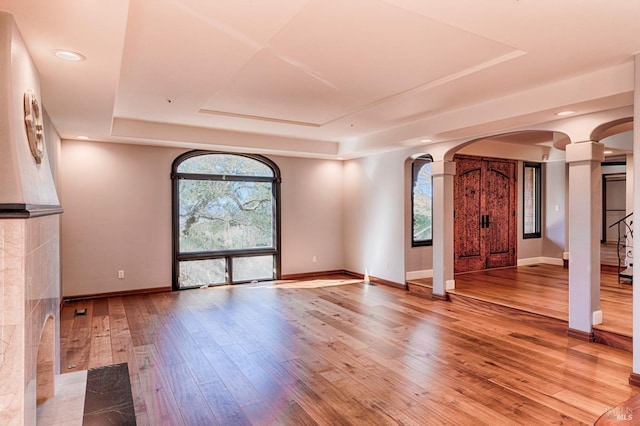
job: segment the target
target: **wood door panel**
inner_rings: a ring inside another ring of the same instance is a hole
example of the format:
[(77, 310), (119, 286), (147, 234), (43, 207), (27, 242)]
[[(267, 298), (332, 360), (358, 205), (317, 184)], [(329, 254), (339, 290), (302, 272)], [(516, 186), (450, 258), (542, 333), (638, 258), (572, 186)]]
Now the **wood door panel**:
[(480, 170), (473, 170), (460, 176), (461, 182), (457, 196), (460, 203), (460, 210), (464, 211), (465, 215), (461, 216), (458, 222), (460, 229), (460, 234), (466, 237), (459, 240), (459, 249), (458, 253), (460, 257), (477, 256), (481, 255), (480, 241), (481, 243), (481, 231), (479, 225), (481, 208), (480, 189)]
[(515, 254), (514, 245), (516, 228), (515, 219), (515, 185), (511, 183), (515, 178), (515, 165), (511, 162), (490, 162), (487, 175), (485, 209), (489, 222), (485, 230), (487, 263), (486, 268), (492, 268), (515, 265)]
[(462, 164), (457, 170), (457, 176), (455, 188), (456, 212), (454, 234), (456, 253), (456, 268), (466, 271), (484, 269), (483, 241), (482, 230), (480, 226), (481, 221), (482, 203), (481, 191), (483, 162), (470, 159)]
[(455, 272), (461, 272), (515, 265), (516, 219), (515, 213), (516, 205), (516, 189), (515, 180), (516, 162), (510, 160), (488, 159), (476, 157), (456, 156), (455, 205), (454, 237), (455, 253)]

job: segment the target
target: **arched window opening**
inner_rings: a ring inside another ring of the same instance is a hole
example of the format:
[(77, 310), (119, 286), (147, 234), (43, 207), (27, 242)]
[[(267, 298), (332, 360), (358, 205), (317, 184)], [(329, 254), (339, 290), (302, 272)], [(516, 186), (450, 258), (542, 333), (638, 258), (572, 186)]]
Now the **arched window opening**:
[(272, 161), (259, 155), (237, 154), (203, 151), (192, 151), (178, 157), (174, 162), (172, 170), (173, 190), (173, 242), (174, 250), (173, 289), (179, 289), (277, 279), (279, 275), (280, 264), (279, 211), (280, 176), (278, 167)]
[(418, 157), (412, 163), (412, 245), (414, 247), (432, 245), (432, 179), (431, 168), (432, 158), (429, 154)]

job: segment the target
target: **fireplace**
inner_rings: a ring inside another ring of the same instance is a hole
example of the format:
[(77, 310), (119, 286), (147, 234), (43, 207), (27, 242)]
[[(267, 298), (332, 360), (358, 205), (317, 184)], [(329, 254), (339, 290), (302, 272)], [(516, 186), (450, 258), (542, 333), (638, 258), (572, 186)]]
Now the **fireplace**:
[[(37, 403), (54, 395), (56, 375), (59, 371), (60, 252), (60, 207), (57, 194), (55, 177), (58, 163), (60, 140), (39, 103), (39, 83), (37, 69), (34, 65), (11, 15), (0, 11), (0, 275), (0, 425), (36, 425)], [(33, 137), (37, 137), (34, 151)]]
[(59, 358), (59, 312), (60, 296), (58, 255), (59, 251), (58, 216), (47, 216), (32, 219), (0, 219), (0, 233), (2, 237), (0, 260), (3, 271), (0, 281), (2, 304), (0, 318), (0, 331), (1, 335), (0, 364), (0, 424), (35, 424), (37, 399), (42, 401), (52, 396), (55, 388), (55, 376)]

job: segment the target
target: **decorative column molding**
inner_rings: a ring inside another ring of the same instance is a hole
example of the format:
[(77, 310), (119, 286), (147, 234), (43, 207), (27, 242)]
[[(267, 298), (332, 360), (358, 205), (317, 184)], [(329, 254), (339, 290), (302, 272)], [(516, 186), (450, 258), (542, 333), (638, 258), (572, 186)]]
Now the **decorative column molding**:
[(602, 182), (601, 163), (604, 159), (604, 145), (597, 142), (589, 141), (566, 145), (566, 161), (569, 165), (569, 335), (592, 341), (592, 326), (602, 323), (602, 313), (600, 309), (600, 226)]
[(433, 248), (433, 281), (432, 298), (440, 300), (447, 300), (446, 290), (455, 288), (454, 273), (454, 207), (453, 192), (454, 178), (456, 171), (455, 162), (449, 161), (436, 161), (431, 164), (433, 197), (432, 206)]
[(566, 162), (569, 163), (596, 161), (600, 163), (604, 161), (604, 145), (598, 142), (590, 141), (586, 141), (588, 142), (573, 143), (566, 146)]

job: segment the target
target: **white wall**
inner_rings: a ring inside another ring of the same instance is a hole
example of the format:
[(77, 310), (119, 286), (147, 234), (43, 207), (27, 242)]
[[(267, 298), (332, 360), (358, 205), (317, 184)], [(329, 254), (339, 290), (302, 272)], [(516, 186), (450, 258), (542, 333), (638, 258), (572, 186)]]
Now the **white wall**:
[[(61, 195), (65, 212), (62, 216), (62, 271), (64, 296), (87, 295), (171, 286), (172, 247), (171, 242), (171, 165), (174, 159), (186, 150), (169, 148), (66, 140), (62, 142)], [(342, 162), (281, 157), (270, 157), (282, 170), (282, 274), (290, 274), (343, 269), (342, 220)], [(125, 279), (117, 279), (117, 270), (125, 270)], [(317, 263), (311, 262), (314, 255)]]
[[(127, 145), (64, 140), (62, 144), (61, 195), (64, 212), (61, 225), (62, 239), (62, 278), (63, 296), (84, 295), (171, 286), (171, 162), (185, 150)], [(125, 270), (125, 279), (117, 279), (117, 270)]]
[[(320, 160), (288, 157), (275, 157), (270, 157), (279, 166), (282, 177), (282, 275), (301, 273), (340, 270), (344, 270), (343, 221), (343, 196), (342, 192), (343, 176), (343, 163), (339, 161)], [(313, 262), (314, 255), (317, 260)]]
[(566, 214), (568, 213), (566, 203), (566, 189), (568, 185), (567, 178), (567, 167), (565, 161), (554, 161), (545, 163), (544, 167), (543, 180), (544, 201), (543, 210), (543, 255), (546, 257), (562, 259), (562, 255), (566, 250), (567, 227)]
[(24, 113), (24, 96), (26, 91), (31, 89), (36, 93), (42, 113), (42, 100), (40, 93), (38, 71), (34, 64), (11, 15), (0, 12), (0, 82), (0, 135), (2, 139), (0, 146), (0, 203), (13, 204), (58, 205), (59, 201), (52, 177), (49, 161), (43, 160), (41, 164), (36, 163), (31, 153), (25, 128)]
[(405, 283), (405, 192), (405, 161), (408, 156), (407, 152), (402, 151), (375, 155), (345, 162), (344, 176), (345, 224), (345, 269), (359, 273), (367, 272), (371, 276), (398, 283)]

